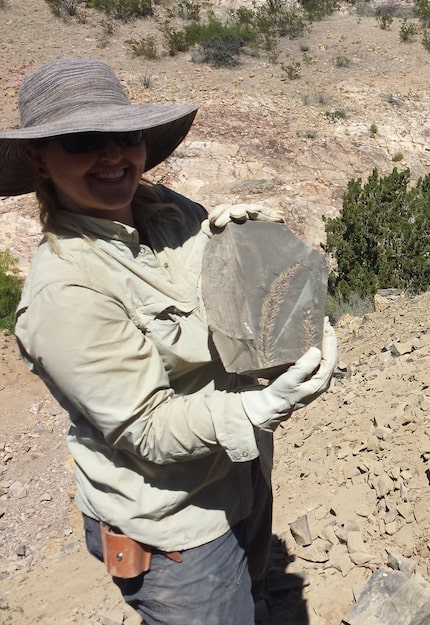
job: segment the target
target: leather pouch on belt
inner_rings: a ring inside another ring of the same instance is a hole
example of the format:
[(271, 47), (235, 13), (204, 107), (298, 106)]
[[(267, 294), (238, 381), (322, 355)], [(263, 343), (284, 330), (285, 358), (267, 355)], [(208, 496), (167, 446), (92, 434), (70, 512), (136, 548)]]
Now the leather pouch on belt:
[(115, 532), (113, 529), (103, 523), (100, 523), (103, 554), (103, 558), (109, 574), (113, 576), (126, 579), (136, 577), (145, 572), (149, 571), (151, 566), (152, 551), (151, 547), (136, 541), (120, 533)]

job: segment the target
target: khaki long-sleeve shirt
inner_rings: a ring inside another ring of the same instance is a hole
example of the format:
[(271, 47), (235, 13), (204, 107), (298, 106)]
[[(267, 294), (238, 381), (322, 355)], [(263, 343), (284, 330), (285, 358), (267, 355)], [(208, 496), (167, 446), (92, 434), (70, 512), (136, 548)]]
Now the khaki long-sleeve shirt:
[[(77, 488), (76, 503), (84, 513), (118, 527), (133, 538), (168, 551), (193, 547), (214, 539), (250, 513), (252, 501), (250, 461), (258, 456), (255, 430), (245, 415), (239, 396), (237, 377), (225, 372), (212, 346), (199, 293), (202, 254), (207, 238), (200, 226), (206, 215), (202, 207), (166, 189), (166, 200), (178, 203), (181, 215), (168, 213), (161, 219), (150, 219), (144, 229), (151, 246), (140, 243), (139, 230), (120, 223), (69, 213), (62, 215), (67, 224), (58, 236), (58, 249), (54, 250), (46, 239), (41, 242), (28, 275), (17, 314), (16, 335), (26, 361), (70, 414), (71, 426), (67, 441), (76, 464)], [(78, 228), (86, 237), (76, 234)]]

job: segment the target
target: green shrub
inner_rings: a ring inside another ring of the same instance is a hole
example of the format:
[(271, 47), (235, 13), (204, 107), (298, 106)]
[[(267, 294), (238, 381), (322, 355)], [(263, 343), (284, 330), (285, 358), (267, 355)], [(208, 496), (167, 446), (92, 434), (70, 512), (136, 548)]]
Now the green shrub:
[(287, 76), (289, 80), (295, 80), (300, 78), (301, 70), (301, 66), (300, 62), (294, 62), (290, 64), (289, 65), (281, 64), (281, 68), (285, 73)]
[(139, 17), (144, 17), (152, 15), (152, 0), (86, 0), (86, 4), (88, 7), (103, 11), (108, 15), (120, 20), (126, 21), (132, 18)]
[(379, 26), (382, 30), (388, 30), (392, 24), (393, 20), (393, 16), (390, 14), (386, 13), (382, 13), (378, 15), (377, 14), (376, 18), (378, 22)]
[(408, 23), (407, 19), (404, 19), (402, 24), (400, 28), (399, 35), (402, 42), (408, 42), (412, 40), (414, 36), (418, 33), (418, 29), (416, 25), (412, 23)]
[(246, 7), (242, 6), (233, 12), (234, 20), (235, 21), (240, 24), (249, 26), (253, 24), (255, 20), (255, 11)]
[(109, 20), (103, 20), (101, 23), (101, 32), (97, 39), (97, 46), (100, 48), (106, 48), (111, 38), (115, 32), (115, 27), (113, 23)]
[(165, 40), (165, 47), (167, 48), (169, 56), (175, 56), (178, 52), (182, 52), (188, 50), (189, 46), (186, 38), (186, 34), (184, 30), (177, 30), (173, 28), (168, 24), (165, 24), (162, 29)]
[(267, 0), (256, 8), (252, 22), (253, 27), (261, 36), (272, 36), (275, 34), (280, 37), (288, 37), (292, 39), (301, 36), (307, 28), (304, 11), (294, 6), (287, 0)]
[(347, 299), (340, 294), (335, 296), (328, 293), (326, 301), (325, 313), (329, 318), (330, 322), (333, 324), (337, 323), (342, 316), (346, 314), (353, 316), (361, 317), (373, 311), (373, 297), (364, 297), (354, 293)]
[(74, 16), (77, 14), (77, 7), (81, 0), (46, 0), (47, 3), (52, 14), (57, 17)]
[(336, 67), (348, 67), (351, 65), (351, 61), (348, 57), (341, 55), (339, 56), (337, 56), (336, 59), (335, 63)]
[[(294, 38), (303, 34), (307, 27), (305, 16), (303, 10), (293, 6), (287, 0), (266, 0), (264, 3), (252, 9), (241, 7), (231, 12), (228, 20), (224, 22), (217, 18), (213, 11), (208, 11), (206, 21), (201, 21), (199, 14), (198, 19), (194, 19), (182, 29), (178, 30), (167, 21), (162, 29), (165, 39), (165, 45), (170, 55), (187, 50), (193, 46), (199, 46), (202, 58), (213, 65), (218, 66), (231, 66), (237, 64), (240, 50), (243, 46), (260, 47), (273, 54), (276, 48), (278, 38), (286, 36)], [(184, 0), (173, 13), (189, 17), (191, 5), (201, 7), (198, 3)]]
[(139, 39), (134, 39), (126, 40), (125, 44), (128, 44), (131, 48), (133, 56), (141, 56), (148, 60), (154, 60), (158, 58), (155, 36), (146, 36)]
[(236, 66), (240, 63), (238, 58), (243, 42), (238, 36), (228, 35), (217, 37), (203, 43), (201, 47), (204, 62), (206, 62), (215, 67), (231, 67)]
[(307, 0), (303, 2), (303, 7), (308, 18), (311, 22), (320, 21), (325, 17), (331, 15), (340, 8), (339, 3), (335, 0)]
[(185, 20), (199, 21), (200, 19), (201, 5), (198, 1), (192, 0), (181, 0), (177, 2), (177, 12), (179, 17)]
[(195, 21), (186, 25), (184, 29), (186, 42), (189, 46), (197, 44), (202, 44), (215, 39), (231, 38), (241, 41), (243, 46), (246, 43), (253, 43), (256, 39), (256, 34), (249, 25), (236, 22), (224, 23), (215, 17), (213, 13), (209, 13), (207, 22), (203, 23)]
[(430, 0), (415, 0), (415, 3), (413, 11), (415, 16), (419, 19), (422, 25), (426, 28), (430, 26)]
[(326, 111), (325, 115), (329, 120), (334, 121), (341, 119), (345, 119), (347, 115), (345, 110), (343, 109), (337, 109), (330, 111)]
[(426, 50), (430, 51), (430, 35), (429, 35), (427, 30), (425, 30), (424, 33), (422, 40), (422, 44), (425, 48)]
[(194, 21), (188, 24), (181, 30), (175, 30), (168, 23), (164, 25), (163, 31), (166, 42), (166, 46), (171, 56), (177, 52), (188, 50), (191, 46), (200, 45), (203, 61), (218, 67), (223, 66), (232, 66), (238, 64), (238, 55), (242, 47), (246, 44), (253, 44), (257, 37), (248, 24), (236, 22), (224, 23), (215, 17), (213, 13), (209, 11), (207, 22)]
[(410, 174), (409, 168), (399, 173), (395, 167), (387, 177), (379, 177), (378, 170), (374, 169), (366, 184), (362, 184), (362, 179), (351, 180), (343, 197), (343, 207), (339, 218), (325, 219), (326, 243), (323, 247), (336, 260), (336, 269), (329, 274), (329, 293), (335, 297), (347, 300), (355, 293), (363, 297), (371, 296), (380, 288), (399, 288), (412, 293), (419, 293), (430, 288), (430, 234), (429, 230), (430, 216), (430, 175), (420, 178), (414, 187), (409, 188)]
[(273, 49), (277, 38), (282, 37), (296, 38), (302, 35), (307, 28), (306, 20), (304, 11), (298, 7), (292, 6), (290, 2), (283, 0), (267, 0), (258, 6), (254, 2), (254, 9), (250, 9), (245, 7), (241, 7), (232, 12), (233, 17), (233, 21), (239, 25), (246, 26), (251, 29), (260, 40), (260, 45), (267, 50)]
[(14, 318), (16, 309), (20, 299), (22, 287), (22, 280), (18, 275), (17, 262), (8, 251), (0, 251), (0, 328), (13, 331), (14, 325)]

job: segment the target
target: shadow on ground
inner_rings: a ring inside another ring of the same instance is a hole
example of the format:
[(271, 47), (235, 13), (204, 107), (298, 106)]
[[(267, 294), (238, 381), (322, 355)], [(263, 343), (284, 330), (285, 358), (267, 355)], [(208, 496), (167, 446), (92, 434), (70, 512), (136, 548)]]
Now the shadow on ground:
[(280, 538), (273, 534), (268, 571), (266, 581), (265, 598), (267, 607), (266, 622), (262, 621), (265, 625), (309, 625), (309, 619), (306, 601), (303, 597), (303, 587), (307, 584), (305, 575), (288, 572), (288, 566), (296, 559), (288, 553), (285, 542)]

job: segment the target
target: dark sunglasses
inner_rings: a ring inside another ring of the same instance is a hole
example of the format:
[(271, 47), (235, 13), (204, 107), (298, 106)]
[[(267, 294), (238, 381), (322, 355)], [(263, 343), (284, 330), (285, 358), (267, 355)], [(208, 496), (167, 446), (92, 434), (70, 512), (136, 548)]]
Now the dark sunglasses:
[(60, 143), (64, 151), (70, 154), (81, 154), (93, 152), (104, 147), (108, 138), (111, 138), (118, 146), (126, 148), (129, 147), (136, 147), (142, 143), (143, 137), (143, 130), (135, 130), (137, 131), (117, 132), (108, 133), (102, 132), (84, 132), (65, 135), (61, 135), (56, 138)]

